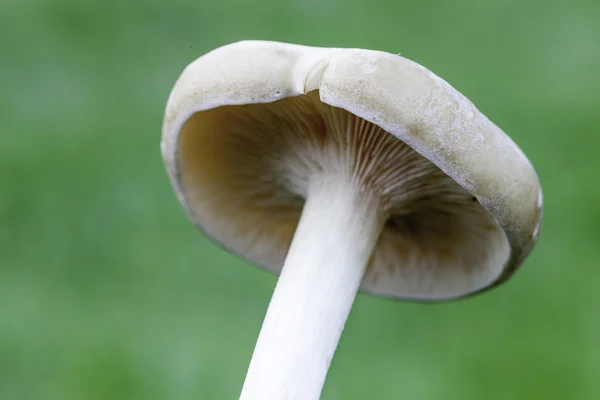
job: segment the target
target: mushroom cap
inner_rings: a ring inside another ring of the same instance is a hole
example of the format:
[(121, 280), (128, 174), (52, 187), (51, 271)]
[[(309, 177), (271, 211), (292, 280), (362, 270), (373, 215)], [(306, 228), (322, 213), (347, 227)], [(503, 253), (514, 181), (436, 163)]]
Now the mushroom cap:
[[(268, 41), (243, 41), (221, 47), (206, 54), (187, 66), (177, 81), (168, 99), (162, 131), (161, 150), (172, 185), (189, 218), (206, 234), (232, 252), (275, 273), (280, 271), (302, 209), (302, 192), (278, 200), (290, 202), (290, 206), (280, 203), (271, 206), (267, 198), (250, 205), (234, 188), (224, 187), (228, 179), (237, 179), (230, 171), (222, 176), (229, 163), (244, 171), (236, 171), (241, 179), (248, 179), (260, 157), (244, 158), (247, 144), (230, 143), (236, 150), (223, 154), (228, 138), (256, 123), (256, 135), (268, 128), (264, 121), (280, 103), (307, 100), (290, 111), (275, 117), (280, 131), (291, 123), (281, 120), (303, 108), (340, 110), (376, 126), (399, 140), (455, 183), (457, 193), (465, 193), (475, 200), (472, 210), (482, 221), (479, 231), (466, 227), (456, 236), (451, 230), (455, 220), (439, 220), (444, 229), (434, 234), (435, 242), (441, 242), (453, 235), (458, 238), (453, 250), (451, 240), (433, 257), (426, 256), (427, 245), (414, 254), (405, 247), (394, 254), (395, 242), (383, 243), (372, 259), (361, 285), (361, 290), (384, 296), (412, 300), (441, 301), (479, 293), (506, 281), (525, 260), (538, 238), (542, 214), (542, 193), (538, 177), (526, 156), (504, 132), (488, 119), (463, 95), (423, 66), (400, 56), (378, 51), (355, 49), (320, 48)], [(457, 257), (446, 262), (442, 254), (452, 253)], [(291, 124), (303, 119), (301, 112)], [(252, 175), (258, 186), (262, 178)], [(243, 225), (237, 220), (249, 217)], [(268, 222), (276, 213), (280, 217)]]

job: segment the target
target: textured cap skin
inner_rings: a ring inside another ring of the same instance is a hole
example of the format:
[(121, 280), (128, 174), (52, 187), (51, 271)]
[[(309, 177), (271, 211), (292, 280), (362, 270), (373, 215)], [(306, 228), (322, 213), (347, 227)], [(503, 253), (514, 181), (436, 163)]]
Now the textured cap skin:
[(346, 110), (381, 127), (410, 146), (433, 163), (465, 189), (473, 194), (503, 229), (511, 246), (511, 255), (500, 276), (481, 292), (503, 282), (514, 273), (529, 254), (538, 238), (542, 214), (542, 193), (538, 177), (526, 156), (504, 132), (488, 119), (464, 96), (439, 77), (420, 65), (400, 56), (378, 51), (354, 49), (320, 48), (266, 41), (242, 41), (218, 48), (192, 62), (182, 73), (169, 96), (163, 124), (161, 149), (168, 173), (179, 199), (191, 216), (181, 185), (178, 166), (178, 135), (183, 124), (195, 113), (226, 105), (265, 103), (318, 90), (322, 102)]

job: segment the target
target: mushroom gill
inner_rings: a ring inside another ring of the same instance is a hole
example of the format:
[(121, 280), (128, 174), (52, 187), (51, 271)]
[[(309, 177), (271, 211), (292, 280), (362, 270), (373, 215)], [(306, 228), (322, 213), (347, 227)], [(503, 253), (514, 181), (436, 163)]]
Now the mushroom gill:
[(449, 298), (484, 287), (497, 278), (509, 257), (510, 248), (504, 232), (478, 201), (435, 165), (399, 139), (381, 128), (343, 109), (320, 102), (318, 90), (305, 95), (287, 98), (272, 103), (226, 106), (196, 113), (185, 122), (179, 138), (179, 178), (188, 211), (201, 228), (214, 239), (248, 260), (275, 272), (281, 269), (298, 223), (311, 183), (315, 181), (344, 181), (379, 199), (386, 222), (362, 282), (361, 289), (393, 297), (420, 299)]

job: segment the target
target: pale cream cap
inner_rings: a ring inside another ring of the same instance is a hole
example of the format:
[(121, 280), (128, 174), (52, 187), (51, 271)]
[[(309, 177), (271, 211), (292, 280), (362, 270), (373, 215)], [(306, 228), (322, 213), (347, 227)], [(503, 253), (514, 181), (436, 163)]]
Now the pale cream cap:
[[(441, 254), (427, 255), (427, 245), (412, 254), (410, 249), (403, 249), (396, 258), (395, 242), (382, 235), (363, 281), (362, 290), (386, 296), (418, 300), (442, 300), (466, 296), (494, 286), (508, 279), (527, 257), (538, 238), (542, 212), (542, 192), (538, 178), (529, 160), (511, 139), (485, 116), (465, 97), (427, 69), (401, 56), (372, 50), (319, 48), (267, 41), (243, 41), (219, 48), (197, 59), (185, 69), (173, 88), (166, 107), (161, 148), (171, 181), (190, 218), (208, 235), (233, 252), (274, 272), (279, 272), (301, 211), (301, 194), (297, 191), (289, 195), (289, 205), (249, 202), (246, 184), (259, 185), (270, 182), (249, 162), (257, 155), (241, 155), (247, 147), (233, 143), (236, 152), (224, 157), (228, 141), (241, 129), (256, 129), (258, 134), (268, 126), (278, 126), (278, 135), (285, 135), (285, 116), (300, 110), (328, 110), (330, 106), (344, 110), (385, 130), (428, 160), (456, 183), (457, 191), (463, 191), (477, 199), (470, 212), (478, 214), (478, 229), (463, 227), (460, 233), (436, 234), (436, 242), (453, 235), (438, 250), (450, 254), (447, 266)], [(273, 109), (303, 99), (307, 102), (281, 112)], [(303, 117), (297, 113), (288, 123), (297, 123)], [(265, 125), (264, 120), (272, 116), (275, 122)]]

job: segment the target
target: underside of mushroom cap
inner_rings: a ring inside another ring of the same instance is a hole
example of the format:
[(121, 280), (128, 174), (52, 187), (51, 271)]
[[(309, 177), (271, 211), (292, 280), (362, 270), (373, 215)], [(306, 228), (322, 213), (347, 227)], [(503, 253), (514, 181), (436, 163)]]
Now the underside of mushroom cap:
[(480, 113), (464, 96), (426, 69), (402, 57), (375, 51), (348, 49), (325, 49), (270, 42), (240, 42), (215, 50), (192, 63), (183, 73), (169, 97), (163, 130), (162, 151), (173, 185), (190, 218), (206, 233), (232, 251), (253, 262), (277, 273), (281, 268), (301, 214), (311, 176), (326, 174), (360, 184), (382, 197), (387, 220), (363, 280), (362, 290), (393, 297), (423, 300), (439, 300), (461, 297), (489, 288), (509, 277), (526, 258), (537, 238), (541, 216), (541, 189), (531, 164), (510, 138)]

